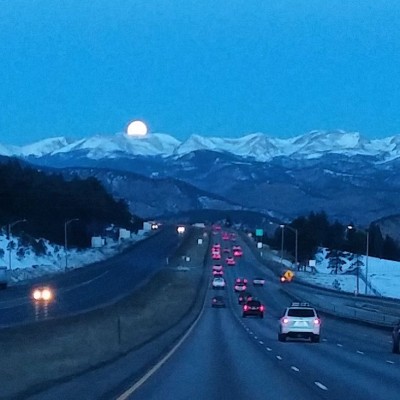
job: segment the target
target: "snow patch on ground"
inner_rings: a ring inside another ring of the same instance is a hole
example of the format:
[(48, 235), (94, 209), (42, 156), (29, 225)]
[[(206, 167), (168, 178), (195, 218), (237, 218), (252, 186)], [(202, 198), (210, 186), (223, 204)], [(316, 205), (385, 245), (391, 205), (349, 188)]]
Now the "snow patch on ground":
[[(36, 255), (32, 248), (19, 245), (18, 237), (11, 236), (9, 241), (6, 235), (0, 233), (0, 266), (7, 267), (10, 281), (10, 285), (23, 281), (45, 275), (65, 272), (66, 268), (66, 254), (63, 246), (57, 245), (44, 240), (45, 248), (45, 254), (41, 255)], [(69, 270), (82, 267), (114, 256), (132, 244), (147, 237), (147, 233), (142, 231), (137, 234), (132, 234), (131, 238), (122, 240), (118, 242), (112, 241), (100, 248), (91, 248), (80, 250), (72, 248), (68, 250), (68, 256), (67, 269)], [(10, 241), (15, 242), (15, 248), (9, 251), (8, 245)], [(11, 257), (11, 270), (10, 267), (10, 255)]]

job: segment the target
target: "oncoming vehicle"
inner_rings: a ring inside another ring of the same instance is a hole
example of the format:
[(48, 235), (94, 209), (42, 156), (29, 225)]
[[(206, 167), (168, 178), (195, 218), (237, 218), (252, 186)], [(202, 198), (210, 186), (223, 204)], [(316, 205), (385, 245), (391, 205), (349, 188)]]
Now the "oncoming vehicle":
[(257, 317), (262, 318), (264, 317), (264, 313), (265, 307), (261, 304), (260, 300), (252, 299), (247, 301), (246, 302), (243, 306), (242, 317), (253, 316), (259, 316)]
[(223, 296), (214, 296), (212, 299), (212, 307), (221, 307), (225, 308), (226, 306), (225, 300)]
[(54, 297), (54, 293), (51, 288), (47, 286), (42, 286), (44, 287), (37, 287), (33, 289), (32, 294), (33, 299), (38, 302), (42, 302), (40, 301), (47, 302), (52, 301)]
[(279, 322), (278, 341), (286, 341), (286, 337), (295, 338), (309, 338), (313, 342), (320, 342), (320, 335), (321, 321), (315, 309), (307, 303), (299, 303), (295, 302), (289, 307), (285, 311)]
[(212, 282), (212, 285), (213, 289), (224, 289), (226, 284), (224, 278), (220, 277), (215, 277)]

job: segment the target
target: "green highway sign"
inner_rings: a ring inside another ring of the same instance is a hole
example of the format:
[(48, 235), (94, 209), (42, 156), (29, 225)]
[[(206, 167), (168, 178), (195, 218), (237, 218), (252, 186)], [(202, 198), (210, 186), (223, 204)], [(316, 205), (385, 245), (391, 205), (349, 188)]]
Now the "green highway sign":
[(255, 234), (257, 237), (262, 237), (263, 235), (263, 229), (256, 229)]

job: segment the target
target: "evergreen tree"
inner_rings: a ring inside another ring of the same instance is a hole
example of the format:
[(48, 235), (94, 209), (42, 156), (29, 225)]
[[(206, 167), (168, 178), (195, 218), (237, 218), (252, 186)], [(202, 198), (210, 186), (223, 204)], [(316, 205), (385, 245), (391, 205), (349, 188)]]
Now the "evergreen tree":
[(346, 262), (342, 257), (344, 256), (343, 252), (339, 250), (333, 249), (328, 252), (327, 257), (329, 259), (328, 268), (332, 269), (331, 270), (331, 273), (338, 274), (339, 271), (342, 272), (342, 267)]

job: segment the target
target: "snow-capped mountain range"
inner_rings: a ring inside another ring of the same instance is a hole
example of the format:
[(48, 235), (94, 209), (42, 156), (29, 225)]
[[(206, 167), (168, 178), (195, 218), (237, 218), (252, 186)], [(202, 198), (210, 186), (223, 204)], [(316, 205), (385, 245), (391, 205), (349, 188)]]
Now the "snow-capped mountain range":
[(110, 136), (97, 136), (76, 140), (70, 140), (63, 137), (45, 139), (36, 143), (20, 147), (0, 145), (0, 162), (8, 156), (14, 156), (45, 171), (54, 170), (65, 175), (68, 180), (75, 176), (82, 178), (94, 177), (100, 181), (112, 195), (127, 202), (132, 212), (143, 217), (173, 215), (194, 210), (242, 210), (256, 212), (282, 220), (289, 220), (312, 211), (325, 210), (332, 219), (366, 225), (375, 220), (399, 213), (398, 200), (400, 193), (400, 135), (379, 139), (370, 140), (355, 132), (333, 131), (313, 131), (306, 134), (288, 139), (276, 138), (260, 133), (249, 134), (240, 138), (224, 138), (193, 135), (182, 142), (167, 134), (153, 133), (145, 137), (137, 138), (120, 133)]
[(76, 140), (72, 140), (60, 137), (46, 139), (24, 146), (12, 146), (0, 145), (0, 155), (23, 157), (37, 157), (52, 156), (75, 153), (93, 160), (107, 158), (145, 156), (178, 157), (199, 150), (208, 150), (216, 152), (230, 153), (237, 156), (264, 162), (283, 156), (299, 159), (308, 159), (317, 158), (327, 154), (361, 155), (372, 156), (381, 161), (388, 161), (400, 157), (400, 135), (379, 139), (370, 140), (361, 136), (359, 132), (331, 131), (312, 131), (303, 135), (285, 139), (272, 137), (262, 133), (256, 133), (237, 138), (206, 137), (194, 134), (184, 141), (180, 141), (170, 135), (158, 133), (153, 133), (143, 137), (134, 137), (121, 133), (110, 136), (97, 136)]

